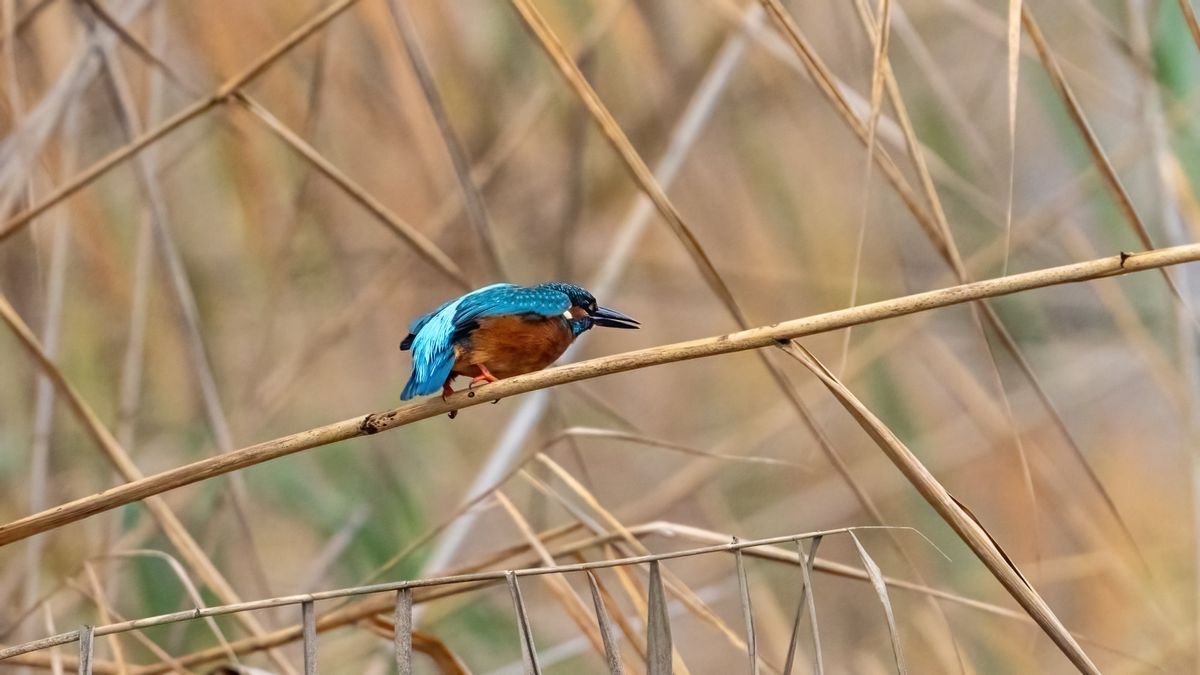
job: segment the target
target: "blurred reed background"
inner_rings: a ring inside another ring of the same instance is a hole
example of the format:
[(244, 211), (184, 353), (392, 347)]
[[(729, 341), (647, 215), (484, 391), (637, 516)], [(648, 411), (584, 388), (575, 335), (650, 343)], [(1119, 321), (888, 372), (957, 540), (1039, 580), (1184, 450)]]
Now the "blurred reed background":
[[(574, 359), (734, 331), (738, 327), (511, 5), (503, 2), (3, 0), (0, 290), (143, 474), (396, 404), (411, 361), (396, 348), (411, 319), (468, 288), (496, 281), (572, 280), (643, 322), (642, 330), (589, 333)], [(1000, 0), (789, 2), (783, 6), (848, 101), (849, 117), (818, 87), (777, 22), (754, 2), (727, 0), (540, 0), (536, 5), (668, 193), (753, 326), (948, 285), (1194, 239), (1198, 224), (1197, 47), (1177, 1), (1034, 0), (1021, 38), (1010, 213), (1009, 4)], [(660, 366), (560, 387), (283, 458), (0, 548), (0, 642), (10, 644), (73, 628), (194, 607), (464, 570), (540, 565), (527, 536), (585, 522), (554, 546), (624, 524), (652, 551), (877, 523), (917, 529), (857, 533), (885, 574), (1011, 610), (1007, 613), (892, 588), (893, 633), (870, 583), (817, 572), (813, 582), (826, 672), (893, 673), (895, 637), (911, 672), (1066, 673), (1074, 669), (811, 374), (777, 352), (767, 358), (799, 395), (795, 401), (753, 353)], [(804, 341), (976, 513), (1105, 673), (1180, 672), (1197, 669), (1196, 322), (1158, 272), (1034, 291), (991, 302), (1021, 356), (967, 304), (809, 338)], [(0, 330), (0, 519), (6, 522), (126, 481), (9, 330)], [(727, 635), (745, 635), (733, 556), (721, 553), (663, 562), (663, 568), (707, 603), (712, 616), (677, 602), (670, 607), (677, 664), (694, 673), (740, 672), (747, 657)], [(97, 672), (190, 660), (184, 671), (207, 672), (229, 657), (220, 647), (300, 623), (292, 606), (96, 639)], [(500, 585), (418, 601), (417, 625), (477, 673), (521, 673), (521, 650), (508, 589)], [(565, 608), (572, 593), (590, 607), (586, 579), (534, 577), (521, 584), (545, 672), (605, 673), (604, 661)], [(796, 566), (747, 555), (762, 673), (782, 669), (801, 582)], [(390, 641), (360, 621), (320, 633), (322, 673), (384, 673), (393, 668)], [(597, 573), (634, 635), (643, 634), (645, 573)], [(277, 672), (300, 672), (301, 645), (295, 636), (274, 651), (247, 650), (240, 663)], [(93, 180), (75, 179), (114, 151), (174, 118), (170, 129)], [(2, 663), (0, 669), (75, 667), (73, 647)], [(863, 568), (851, 537), (829, 535), (821, 558)], [(624, 543), (560, 556), (559, 564), (638, 553)], [(856, 123), (894, 163), (870, 169)], [(1193, 270), (1177, 268), (1171, 282), (1197, 307)], [(954, 250), (932, 243), (928, 223), (947, 223)], [(840, 456), (869, 508), (828, 460)], [(812, 644), (803, 639), (795, 672), (809, 672)], [(1110, 163), (1137, 216), (1124, 207), (1104, 164)], [(629, 671), (643, 672), (635, 646), (622, 640)], [(878, 23), (887, 25), (886, 60), (876, 58)], [(463, 503), (498, 481), (468, 512)]]

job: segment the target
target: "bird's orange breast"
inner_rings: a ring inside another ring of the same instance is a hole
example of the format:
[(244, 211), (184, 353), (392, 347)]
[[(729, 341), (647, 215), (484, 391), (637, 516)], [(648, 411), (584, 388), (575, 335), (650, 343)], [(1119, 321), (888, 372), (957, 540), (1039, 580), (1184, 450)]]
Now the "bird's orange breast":
[(574, 339), (571, 329), (563, 318), (520, 315), (506, 315), (479, 319), (479, 326), (464, 343), (456, 347), (456, 358), (453, 373), (475, 377), (480, 373), (477, 365), (482, 364), (496, 377), (503, 378), (543, 369), (560, 357)]

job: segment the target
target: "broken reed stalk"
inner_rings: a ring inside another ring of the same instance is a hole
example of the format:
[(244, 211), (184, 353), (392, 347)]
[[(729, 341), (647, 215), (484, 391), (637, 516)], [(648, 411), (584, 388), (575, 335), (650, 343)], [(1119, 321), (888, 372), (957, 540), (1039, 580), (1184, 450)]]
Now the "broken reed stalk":
[[(847, 527), (749, 540), (739, 540), (669, 552), (598, 560), (578, 563), (476, 572), (344, 588), (326, 591), (284, 596), (221, 606), (202, 607), (149, 617), (90, 627), (92, 635), (99, 637), (202, 618), (241, 613), (280, 606), (308, 605), (319, 601), (365, 595), (374, 595), (415, 589), (484, 582), (493, 583), (526, 577), (556, 575), (630, 566), (724, 552), (728, 553), (851, 532), (884, 529), (874, 526), (861, 527)], [(79, 641), (85, 634), (79, 629), (0, 649), (0, 661), (24, 654)], [(314, 639), (319, 627), (314, 624), (310, 638)]]
[(355, 417), (214, 456), (127, 483), (0, 526), (0, 546), (158, 494), (307, 449), (384, 431), (456, 410), (552, 386), (668, 363), (775, 346), (778, 342), (933, 309), (1043, 287), (1097, 279), (1200, 260), (1200, 243), (1133, 253), (1128, 253), (930, 291), (722, 335), (607, 356), (506, 379), (468, 392), (460, 392), (445, 400), (433, 397), (392, 410)]
[[(752, 546), (749, 540), (740, 542), (746, 555), (771, 561), (798, 564), (808, 560), (802, 573), (810, 577), (813, 570), (838, 577), (866, 582), (870, 578), (862, 569), (814, 557), (815, 549), (822, 536), (810, 534), (814, 544), (806, 556), (801, 549), (799, 556), (771, 545)], [(343, 627), (383, 612), (394, 612), (394, 603), (387, 596), (377, 595), (323, 614), (316, 619), (318, 633)], [(1034, 620), (1023, 612), (889, 577), (884, 578), (889, 587), (932, 596), (999, 617), (1032, 625)], [(666, 521), (657, 521), (629, 527), (629, 531), (640, 538), (652, 535), (678, 537), (702, 545), (727, 546), (731, 541), (731, 535)], [(227, 658), (223, 647), (210, 647), (160, 664), (133, 671), (134, 675), (156, 675)], [(236, 654), (243, 655), (292, 643), (302, 638), (302, 625), (294, 624), (274, 632), (266, 638), (245, 638), (231, 645)], [(297, 604), (312, 596), (304, 595), (257, 600), (237, 606), (209, 607), (204, 611), (212, 615)], [(603, 536), (574, 541), (552, 551), (555, 557), (575, 553), (587, 548), (622, 539), (625, 534), (613, 532)], [(34, 663), (26, 660), (37, 656), (30, 643), (0, 649), (0, 659), (15, 664)], [(444, 587), (447, 592), (426, 594), (418, 601), (423, 602), (474, 590), (492, 581), (459, 584), (456, 588)], [(502, 554), (483, 563), (464, 566), (451, 575), (460, 575), (498, 567), (511, 557)], [(1077, 639), (1137, 662), (1135, 657), (1075, 632)], [(515, 569), (538, 565), (535, 557), (514, 564), (504, 563), (503, 569)], [(189, 612), (181, 612), (169, 623), (194, 619)], [(100, 626), (100, 635), (122, 632), (113, 626)], [(45, 648), (45, 640), (63, 638), (48, 626), (51, 637), (37, 642)], [(340, 589), (343, 593), (375, 587), (364, 586)], [(144, 622), (164, 617), (142, 617), (138, 627), (145, 627)], [(673, 552), (675, 556), (689, 555), (697, 549)], [(554, 538), (549, 532), (538, 535), (544, 542)], [(550, 532), (565, 533), (573, 528), (558, 528)], [(810, 578), (806, 585), (811, 596), (813, 585)], [(813, 636), (818, 647), (817, 662), (819, 666), (819, 638)], [(621, 624), (623, 614), (616, 614), (614, 619)], [(610, 605), (615, 602), (601, 589)], [(628, 638), (630, 633), (626, 624), (622, 628)], [(810, 603), (809, 610), (815, 620), (815, 612)], [(508, 550), (514, 556), (520, 551)], [(619, 573), (622, 567), (613, 568)]]

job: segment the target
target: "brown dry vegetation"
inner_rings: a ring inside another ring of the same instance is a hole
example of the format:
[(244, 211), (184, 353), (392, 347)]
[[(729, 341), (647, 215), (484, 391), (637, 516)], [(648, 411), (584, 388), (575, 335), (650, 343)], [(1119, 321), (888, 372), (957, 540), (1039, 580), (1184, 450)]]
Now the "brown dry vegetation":
[[(793, 672), (812, 672), (811, 616), (817, 618), (825, 672), (1073, 672), (1180, 672), (1197, 669), (1200, 538), (1200, 377), (1196, 350), (1200, 281), (1187, 265), (1024, 292), (881, 320), (854, 320), (768, 338), (807, 336), (799, 343), (673, 363), (671, 347), (624, 373), (617, 362), (493, 385), (508, 398), (445, 418), (440, 403), (418, 403), (369, 428), (356, 417), (395, 406), (410, 360), (395, 348), (412, 318), (465, 289), (494, 281), (574, 280), (643, 322), (642, 331), (592, 331), (570, 358), (577, 360), (717, 335), (976, 280), (1037, 270), (1195, 240), (1200, 220), (1195, 99), (1200, 42), (1188, 2), (1031, 1), (934, 0), (809, 2), (707, 0), (202, 2), (137, 0), (1, 0), (0, 5), (0, 316), (0, 541), (16, 520), (126, 482), (344, 419), (302, 453), (239, 464), (248, 468), (190, 484), (0, 546), (0, 645), (193, 608), (248, 603), (246, 610), (95, 637), (95, 672), (208, 671), (231, 658), (273, 672), (300, 672), (315, 643), (321, 673), (390, 673), (394, 594), (336, 591), (371, 583), (484, 573), (413, 591), (418, 662), (451, 672), (456, 659), (475, 673), (522, 672), (522, 643), (532, 642), (545, 673), (607, 673), (604, 640), (614, 636), (627, 672), (644, 672), (648, 611), (651, 661), (696, 674), (748, 671), (752, 649), (763, 674), (784, 670), (804, 576), (789, 541), (718, 551), (725, 543), (825, 531), (811, 579), (816, 612), (803, 611)], [(76, 668), (75, 633), (58, 646), (15, 656), (0, 668)], [(680, 552), (679, 557), (614, 567), (543, 576), (527, 569)], [(983, 537), (942, 486), (968, 507), (1029, 581), (1026, 587)], [(1124, 273), (1197, 259), (1192, 247), (1132, 261)], [(1113, 257), (1071, 280), (1122, 272)], [(594, 622), (593, 597), (605, 597), (611, 624)], [(289, 594), (326, 591), (308, 612)]]

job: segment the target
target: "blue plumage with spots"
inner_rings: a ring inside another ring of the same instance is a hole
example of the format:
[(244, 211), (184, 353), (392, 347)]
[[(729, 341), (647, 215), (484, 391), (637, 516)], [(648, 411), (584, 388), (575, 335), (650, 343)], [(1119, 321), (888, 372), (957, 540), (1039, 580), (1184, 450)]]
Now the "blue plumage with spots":
[(530, 287), (504, 283), (486, 286), (444, 303), (433, 311), (416, 319), (399, 348), (412, 351), (414, 370), (400, 397), (405, 400), (442, 391), (443, 396), (453, 393), (450, 383), (459, 375), (472, 376), (472, 383), (491, 381), (544, 368), (558, 358), (574, 339), (595, 325), (619, 328), (638, 328), (638, 322), (620, 312), (598, 306), (594, 297), (583, 288), (562, 282), (552, 282)]

